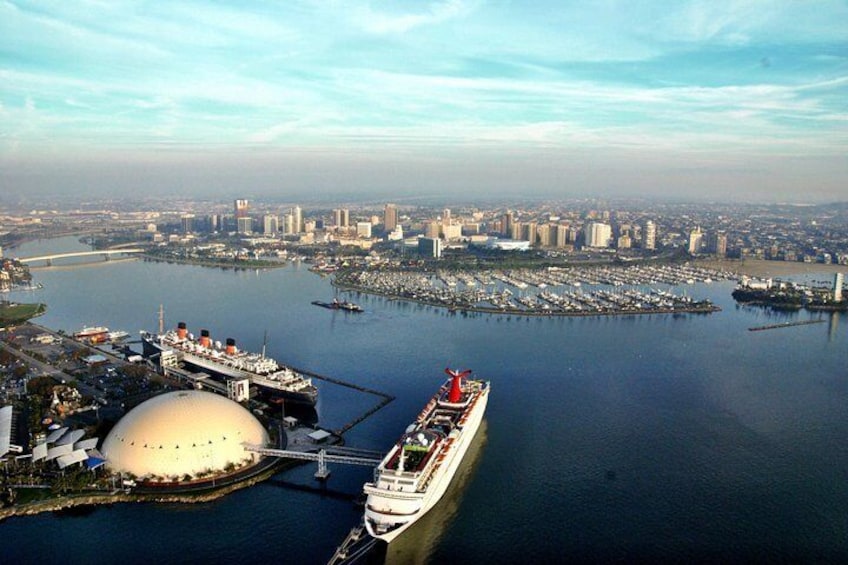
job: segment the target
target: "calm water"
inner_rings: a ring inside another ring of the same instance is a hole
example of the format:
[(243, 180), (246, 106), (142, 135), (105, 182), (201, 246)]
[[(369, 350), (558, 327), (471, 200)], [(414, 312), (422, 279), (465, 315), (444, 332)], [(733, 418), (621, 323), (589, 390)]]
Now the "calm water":
[[(216, 339), (233, 336), (246, 348), (258, 349), (267, 329), (270, 355), (288, 363), (388, 392), (398, 399), (347, 434), (350, 446), (386, 450), (439, 385), (445, 365), (471, 369), (492, 381), (487, 426), (456, 490), (388, 556), (400, 562), (526, 562), (671, 560), (770, 561), (845, 560), (848, 556), (848, 316), (821, 324), (750, 333), (747, 327), (810, 316), (804, 313), (787, 316), (736, 307), (731, 298), (732, 283), (688, 286), (691, 295), (713, 299), (724, 311), (710, 316), (655, 316), (616, 318), (534, 318), (450, 315), (442, 310), (367, 296), (353, 296), (368, 312), (356, 316), (313, 307), (309, 301), (333, 297), (331, 285), (298, 265), (265, 272), (237, 272), (133, 261), (72, 268), (59, 266), (33, 272), (46, 288), (14, 297), (47, 302), (50, 310), (39, 322), (68, 332), (93, 323), (133, 332), (156, 328), (159, 304), (164, 304), (168, 326), (185, 320), (193, 331), (208, 327)], [(279, 474), (274, 480), (206, 505), (117, 505), (79, 513), (17, 518), (0, 523), (0, 562), (325, 562), (361, 512), (340, 494), (357, 494), (371, 473), (367, 468), (335, 466), (325, 494), (294, 491), (286, 483), (313, 484), (311, 466)], [(336, 428), (376, 402), (373, 398), (321, 383), (320, 424)], [(20, 255), (82, 247), (72, 239), (29, 244), (14, 253)]]

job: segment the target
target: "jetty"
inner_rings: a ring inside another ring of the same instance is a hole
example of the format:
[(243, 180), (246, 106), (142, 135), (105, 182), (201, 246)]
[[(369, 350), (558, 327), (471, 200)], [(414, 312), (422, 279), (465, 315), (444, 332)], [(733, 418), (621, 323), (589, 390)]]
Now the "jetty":
[(826, 322), (822, 319), (818, 319), (816, 320), (810, 320), (790, 322), (786, 322), (775, 324), (766, 325), (753, 327), (748, 328), (749, 331), (760, 331), (784, 328), (807, 325), (816, 324)]

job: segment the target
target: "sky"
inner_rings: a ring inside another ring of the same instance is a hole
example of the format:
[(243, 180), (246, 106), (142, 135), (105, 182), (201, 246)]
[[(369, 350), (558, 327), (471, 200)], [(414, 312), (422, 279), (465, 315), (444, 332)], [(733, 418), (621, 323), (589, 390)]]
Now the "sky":
[(848, 1), (673, 0), (665, 1), (310, 0), (217, 2), (130, 2), (103, 0), (25, 2), (0, 0), (0, 193), (227, 196), (345, 195), (672, 196), (676, 198), (794, 201), (848, 200)]

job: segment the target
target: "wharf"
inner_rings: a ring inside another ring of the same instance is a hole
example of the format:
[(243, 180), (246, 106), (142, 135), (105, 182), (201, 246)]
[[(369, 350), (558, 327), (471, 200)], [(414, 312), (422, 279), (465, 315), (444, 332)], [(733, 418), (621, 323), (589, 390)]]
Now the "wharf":
[(747, 329), (750, 331), (760, 331), (806, 325), (816, 324), (826, 322), (822, 319), (818, 319), (816, 320), (811, 320), (791, 322), (786, 322), (775, 324), (761, 326), (751, 327)]

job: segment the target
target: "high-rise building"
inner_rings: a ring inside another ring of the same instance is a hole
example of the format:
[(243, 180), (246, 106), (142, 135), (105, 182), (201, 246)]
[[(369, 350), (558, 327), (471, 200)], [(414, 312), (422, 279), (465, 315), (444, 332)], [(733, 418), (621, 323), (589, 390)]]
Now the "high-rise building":
[(248, 216), (249, 210), (249, 205), (248, 200), (244, 199), (236, 199), (234, 202), (234, 214), (237, 219)]
[(722, 232), (718, 232), (713, 235), (712, 240), (711, 250), (716, 256), (721, 257), (725, 257), (727, 253), (727, 235)]
[(569, 226), (560, 224), (556, 226), (556, 238), (555, 243), (556, 247), (565, 247), (568, 242), (568, 236)]
[(649, 219), (645, 224), (642, 234), (642, 248), (646, 250), (656, 250), (656, 243), (657, 231), (656, 224)]
[(264, 234), (268, 236), (275, 236), (279, 231), (279, 218), (275, 215), (264, 215), (263, 220)]
[(252, 218), (248, 216), (237, 218), (237, 230), (239, 234), (252, 234)]
[(600, 222), (589, 222), (584, 229), (585, 243), (586, 247), (599, 248), (604, 248), (609, 247), (612, 235), (611, 226)]
[(501, 220), (501, 233), (506, 237), (512, 237), (512, 226), (514, 222), (514, 214), (510, 211), (506, 211)]
[(181, 224), (182, 232), (186, 234), (193, 233), (195, 230), (194, 222), (195, 220), (195, 214), (183, 214), (181, 217)]
[(522, 239), (523, 232), (523, 228), (522, 223), (516, 221), (512, 221), (510, 228), (510, 238), (517, 241)]
[(843, 273), (839, 272), (834, 274), (833, 299), (836, 302), (840, 302), (843, 298), (843, 287), (844, 277)]
[(385, 205), (384, 212), (384, 230), (388, 232), (393, 231), (397, 227), (398, 223), (398, 214), (397, 205), (389, 203)]
[(303, 228), (302, 209), (298, 206), (296, 206), (291, 209), (291, 213), (293, 217), (293, 223), (294, 233), (301, 233), (304, 231)]
[(528, 222), (523, 225), (523, 239), (530, 242), (531, 247), (537, 243), (537, 222)]
[(283, 227), (283, 231), (284, 235), (293, 235), (296, 233), (294, 223), (294, 215), (290, 212), (284, 215)]
[(556, 232), (555, 231), (555, 226), (547, 224), (541, 224), (537, 229), (538, 242), (540, 246), (545, 247), (551, 247), (555, 239)]
[(334, 223), (335, 227), (340, 228), (344, 228), (349, 227), (349, 209), (334, 209), (333, 212)]
[(442, 222), (446, 225), (450, 223), (451, 219), (451, 212), (449, 208), (445, 208), (446, 209), (443, 209), (442, 218)]
[(630, 235), (625, 234), (618, 237), (616, 245), (617, 249), (630, 249), (632, 241)]
[(689, 233), (688, 249), (689, 254), (695, 254), (700, 253), (703, 242), (703, 232), (699, 229), (701, 228), (697, 227)]
[(440, 222), (434, 220), (429, 222), (426, 227), (425, 234), (426, 238), (439, 238), (441, 234), (441, 226)]

